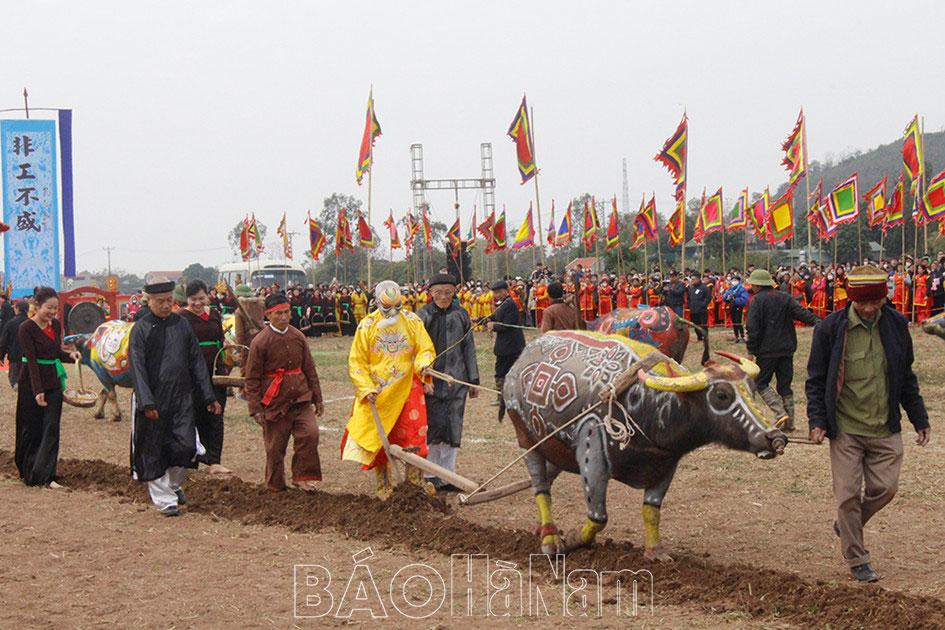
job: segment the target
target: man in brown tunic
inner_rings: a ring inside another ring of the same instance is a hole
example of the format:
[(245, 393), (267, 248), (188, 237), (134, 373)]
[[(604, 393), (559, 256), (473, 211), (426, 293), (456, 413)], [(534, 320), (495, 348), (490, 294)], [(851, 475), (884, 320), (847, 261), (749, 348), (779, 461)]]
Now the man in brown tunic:
[(284, 459), (290, 435), (294, 437), (294, 452), (291, 464), (293, 484), (304, 490), (314, 490), (313, 482), (322, 480), (318, 450), (319, 432), (316, 417), (323, 414), (323, 401), (316, 369), (304, 335), (297, 329), (290, 326), (291, 311), (288, 299), (283, 294), (273, 294), (266, 298), (267, 325), (252, 341), (245, 370), (246, 392), (249, 413), (262, 428), (267, 457), (266, 472), (266, 488), (275, 493), (286, 489)]
[(576, 322), (577, 316), (573, 304), (566, 303), (563, 298), (563, 286), (558, 282), (553, 282), (547, 286), (547, 293), (552, 302), (551, 305), (544, 310), (541, 332), (544, 333), (554, 330), (571, 330), (576, 328)]

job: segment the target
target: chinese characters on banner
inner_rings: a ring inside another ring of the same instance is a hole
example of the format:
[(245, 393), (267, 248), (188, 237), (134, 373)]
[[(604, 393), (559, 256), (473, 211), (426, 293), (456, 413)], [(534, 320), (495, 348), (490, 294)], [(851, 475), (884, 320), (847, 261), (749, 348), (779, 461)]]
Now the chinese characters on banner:
[(0, 125), (0, 170), (2, 170), (3, 220), (10, 228), (5, 237), (5, 266), (7, 279), (12, 282), (13, 298), (31, 294), (35, 286), (48, 286), (60, 290), (59, 261), (57, 168), (55, 120), (1, 120)]

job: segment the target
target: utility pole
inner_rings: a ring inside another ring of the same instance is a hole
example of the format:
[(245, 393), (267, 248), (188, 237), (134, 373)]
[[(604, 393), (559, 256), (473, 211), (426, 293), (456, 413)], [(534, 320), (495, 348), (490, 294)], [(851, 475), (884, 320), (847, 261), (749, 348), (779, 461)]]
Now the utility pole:
[(111, 271), (111, 251), (117, 248), (111, 246), (103, 248), (107, 254), (107, 274), (110, 278), (112, 274)]

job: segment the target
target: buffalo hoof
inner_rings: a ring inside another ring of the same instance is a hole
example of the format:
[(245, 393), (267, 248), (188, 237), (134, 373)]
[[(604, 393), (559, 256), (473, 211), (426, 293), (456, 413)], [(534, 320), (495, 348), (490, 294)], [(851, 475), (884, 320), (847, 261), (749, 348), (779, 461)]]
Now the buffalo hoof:
[(95, 419), (104, 419), (104, 413), (103, 411), (99, 411), (95, 413), (91, 416)]
[(672, 562), (673, 558), (667, 553), (663, 547), (657, 547), (650, 549), (646, 549), (644, 553), (644, 557), (649, 560), (655, 560), (661, 562)]
[(589, 546), (590, 543), (583, 540), (582, 531), (581, 528), (579, 528), (569, 531), (565, 539), (565, 545), (567, 552), (570, 552), (583, 547)]
[(554, 525), (548, 525), (541, 528), (539, 535), (541, 536), (541, 553), (548, 555), (567, 554), (567, 549), (565, 541), (560, 532)]
[(111, 421), (114, 422), (119, 422), (122, 420), (122, 416), (120, 415), (115, 415), (111, 417)]

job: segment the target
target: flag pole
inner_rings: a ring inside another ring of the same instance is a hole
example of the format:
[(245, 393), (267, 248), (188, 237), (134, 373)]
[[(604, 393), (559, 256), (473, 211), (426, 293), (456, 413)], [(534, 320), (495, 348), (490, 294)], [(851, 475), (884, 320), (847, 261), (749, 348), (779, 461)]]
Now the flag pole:
[(743, 227), (744, 235), (743, 265), (742, 272), (743, 276), (746, 272), (747, 268), (747, 257), (748, 235), (748, 225), (746, 220), (746, 225)]
[(725, 273), (725, 262), (726, 256), (725, 245), (726, 229), (723, 220), (722, 233), (722, 263), (720, 273), (724, 275)]
[[(371, 155), (372, 153), (370, 168), (368, 171), (368, 184), (367, 207), (367, 224), (370, 231), (371, 223), (371, 202), (373, 162), (373, 149), (371, 149)], [(366, 250), (367, 264), (368, 286), (372, 286), (372, 263), (371, 248), (363, 248)]]
[[(808, 156), (808, 150), (806, 134), (806, 115), (804, 118), (802, 131), (803, 137), (802, 141), (804, 152), (804, 162), (805, 178), (807, 201), (807, 213), (804, 218), (809, 217), (810, 213), (810, 188), (809, 190), (810, 178)], [(808, 257), (809, 260), (812, 256), (812, 235), (810, 221), (808, 218), (807, 223)]]
[[(535, 165), (535, 173), (534, 177), (537, 220), (537, 224), (540, 232), (542, 221), (540, 207), (538, 179), (539, 171), (537, 167), (537, 152), (535, 148), (534, 119), (534, 108), (530, 107), (530, 117), (531, 115), (530, 125), (530, 129), (532, 149), (532, 158)], [(540, 255), (543, 268), (545, 264), (545, 256), (543, 244), (539, 239)], [(534, 250), (533, 252), (533, 268), (534, 266)]]
[[(658, 254), (658, 262), (661, 276), (663, 273), (660, 239), (659, 229), (657, 229), (656, 239)], [(649, 277), (649, 272), (644, 265), (644, 278)], [(657, 227), (658, 225), (658, 217), (657, 219)]]
[[(863, 259), (862, 254), (862, 242), (860, 212), (858, 211), (856, 220), (857, 224), (858, 242), (858, 264), (861, 264)], [(859, 200), (857, 200), (857, 204), (859, 204)]]
[[(928, 221), (926, 221), (923, 226), (924, 236), (924, 255), (928, 256)], [(923, 155), (924, 153), (924, 115), (921, 120), (920, 135), (920, 141), (923, 147)], [(920, 169), (920, 177), (921, 181), (923, 190), (925, 186), (924, 177), (924, 163)], [(918, 263), (918, 252), (916, 252), (916, 257), (914, 269), (917, 269)]]

